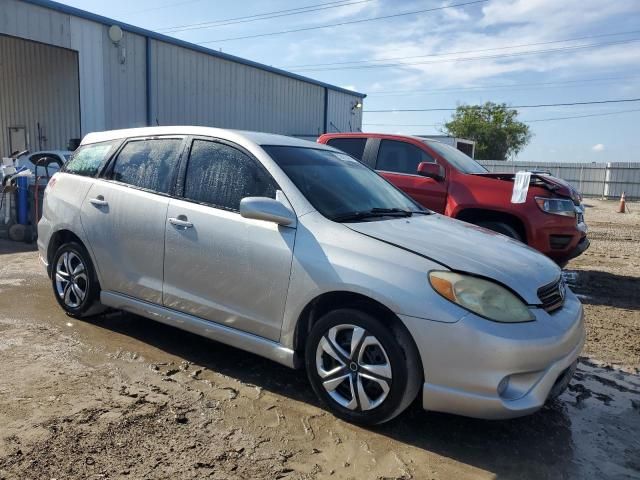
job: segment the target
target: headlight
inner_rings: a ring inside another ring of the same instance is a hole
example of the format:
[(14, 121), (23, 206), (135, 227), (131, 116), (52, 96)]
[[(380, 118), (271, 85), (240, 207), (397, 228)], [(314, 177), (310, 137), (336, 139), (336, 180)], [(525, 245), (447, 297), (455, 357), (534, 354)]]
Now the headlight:
[(553, 198), (535, 197), (536, 202), (541, 210), (547, 213), (571, 217), (575, 217), (575, 208), (573, 200)]
[(515, 295), (505, 288), (496, 283), (479, 278), (447, 271), (431, 271), (429, 275), (429, 280), (432, 287), (443, 297), (474, 313), (494, 321), (508, 323), (514, 323), (531, 321), (535, 318), (525, 304)]

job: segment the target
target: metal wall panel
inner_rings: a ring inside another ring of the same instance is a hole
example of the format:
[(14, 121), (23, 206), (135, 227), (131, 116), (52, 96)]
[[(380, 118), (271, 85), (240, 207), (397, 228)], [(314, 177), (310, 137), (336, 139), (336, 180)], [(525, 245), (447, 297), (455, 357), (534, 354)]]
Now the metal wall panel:
[[(142, 126), (150, 124), (195, 124), (266, 131), (314, 139), (323, 132), (326, 124), (330, 131), (356, 131), (361, 129), (362, 109), (352, 111), (352, 105), (361, 100), (359, 95), (338, 91), (332, 86), (284, 72), (280, 73), (271, 69), (242, 59), (235, 60), (213, 52), (128, 25), (123, 25), (125, 36), (117, 47), (108, 38), (108, 25), (119, 22), (61, 5), (42, 1), (0, 0), (0, 33), (73, 49), (79, 52), (80, 95), (82, 134), (97, 130)], [(61, 124), (75, 121), (63, 111), (53, 112)], [(147, 66), (147, 42), (149, 43), (151, 63)], [(151, 81), (147, 93), (147, 78)]]
[[(0, 35), (0, 106), (0, 157), (9, 154), (8, 127), (15, 126), (23, 126), (27, 129), (29, 149), (33, 151), (40, 149), (62, 149), (66, 147), (69, 139), (80, 137), (80, 116), (77, 53), (73, 51), (7, 36)], [(38, 123), (40, 124), (42, 135), (38, 138)]]
[(97, 23), (71, 16), (70, 28), (71, 32), (71, 47), (78, 51), (79, 61), (81, 120), (81, 129), (83, 135), (93, 131), (101, 131), (106, 129), (105, 110), (105, 89), (103, 47), (103, 31), (105, 27)]
[(144, 37), (128, 32), (124, 32), (124, 36), (117, 46), (112, 43), (108, 36), (108, 29), (100, 26), (103, 38), (102, 43), (103, 55), (105, 129), (112, 129), (129, 128), (146, 126), (146, 42)]
[(4, 34), (45, 43), (70, 49), (71, 44), (70, 35), (70, 19), (68, 15), (49, 9), (32, 5), (16, 0), (0, 0), (0, 34)]
[(362, 123), (362, 108), (353, 108), (358, 102), (362, 104), (362, 99), (358, 96), (331, 90), (328, 90), (328, 113), (327, 130), (329, 133), (344, 132), (356, 132), (361, 131)]
[(229, 61), (152, 39), (151, 44), (152, 105), (151, 116), (153, 121), (161, 125), (180, 124), (193, 124), (270, 132), (283, 134), (316, 136), (322, 132), (324, 121), (324, 88), (295, 79), (286, 77), (238, 63)]

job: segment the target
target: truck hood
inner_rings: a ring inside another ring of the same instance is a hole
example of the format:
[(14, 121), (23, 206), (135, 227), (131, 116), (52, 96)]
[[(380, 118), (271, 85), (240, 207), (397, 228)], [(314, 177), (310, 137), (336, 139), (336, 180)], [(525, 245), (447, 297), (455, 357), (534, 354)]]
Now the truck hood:
[[(564, 180), (545, 172), (532, 172), (530, 186), (539, 186), (545, 188), (560, 197), (565, 197), (573, 200), (576, 205), (580, 204), (582, 197), (580, 192)], [(515, 178), (515, 173), (478, 173), (472, 175), (504, 181), (509, 181), (513, 182)]]
[(344, 225), (352, 230), (430, 259), (452, 270), (469, 273), (493, 279), (517, 292), (529, 305), (541, 304), (536, 290), (557, 280), (561, 273), (559, 267), (552, 261), (538, 252), (521, 243), (500, 234), (463, 222), (437, 214), (430, 215), (417, 215), (407, 218), (400, 218), (391, 220), (350, 223)]

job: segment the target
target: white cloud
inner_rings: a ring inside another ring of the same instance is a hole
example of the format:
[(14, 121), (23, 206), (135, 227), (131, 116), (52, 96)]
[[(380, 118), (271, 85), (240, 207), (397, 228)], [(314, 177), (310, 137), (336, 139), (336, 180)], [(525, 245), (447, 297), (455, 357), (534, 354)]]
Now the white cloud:
[[(428, 89), (481, 86), (492, 83), (508, 83), (517, 75), (543, 75), (556, 80), (603, 75), (606, 71), (617, 72), (636, 69), (640, 55), (640, 42), (635, 42), (537, 54), (521, 54), (525, 52), (604, 43), (629, 39), (631, 35), (596, 38), (586, 38), (595, 35), (634, 30), (633, 18), (640, 16), (640, 0), (616, 0), (603, 8), (601, 0), (489, 0), (486, 5), (455, 8), (379, 21), (352, 24), (334, 28), (310, 31), (308, 35), (286, 37), (286, 46), (277, 64), (292, 71), (338, 84), (357, 83), (364, 92), (376, 93), (383, 84), (385, 90)], [(357, 20), (383, 15), (392, 7), (402, 4), (402, 11), (418, 10), (425, 7), (421, 0), (405, 0), (399, 2), (376, 0), (342, 8), (328, 9), (311, 15), (296, 17), (296, 27), (314, 26), (323, 23)], [(371, 59), (393, 64), (406, 63), (402, 68), (395, 65), (385, 68), (362, 68)], [(616, 87), (624, 94), (623, 87), (634, 93), (634, 86), (620, 84)], [(582, 40), (553, 43), (559, 39), (586, 37)], [(454, 0), (441, 0), (440, 6), (450, 5)], [(310, 69), (301, 66), (320, 64)], [(525, 44), (539, 44), (522, 47), (513, 46)], [(470, 60), (451, 61), (462, 57)], [(354, 70), (342, 70), (355, 66)]]
[[(468, 8), (442, 10), (439, 14), (417, 16), (410, 21), (405, 20), (401, 29), (394, 23), (380, 25), (376, 32), (377, 41), (370, 45), (369, 58), (386, 59), (397, 57), (418, 57), (394, 62), (409, 64), (402, 69), (402, 81), (408, 88), (477, 85), (484, 80), (517, 73), (554, 73), (555, 77), (572, 76), (578, 67), (582, 72), (599, 72), (602, 68), (615, 69), (635, 68), (640, 51), (640, 43), (629, 43), (532, 55), (506, 55), (539, 50), (604, 43), (628, 39), (628, 36), (578, 40), (564, 43), (544, 43), (575, 37), (586, 37), (594, 34), (615, 32), (616, 28), (602, 27), (617, 15), (640, 14), (640, 3), (636, 0), (620, 0), (603, 9), (601, 0), (491, 0), (482, 10)], [(493, 57), (493, 58), (445, 62), (448, 58)], [(392, 72), (392, 69), (376, 69), (371, 72)], [(505, 47), (524, 44), (539, 44), (526, 47)], [(446, 56), (441, 52), (455, 52)], [(621, 26), (618, 30), (630, 30)]]
[(347, 90), (356, 91), (357, 91), (356, 87), (353, 85), (344, 85), (340, 87)]
[(600, 143), (595, 145), (592, 148), (592, 150), (596, 152), (600, 152), (605, 150), (605, 145)]

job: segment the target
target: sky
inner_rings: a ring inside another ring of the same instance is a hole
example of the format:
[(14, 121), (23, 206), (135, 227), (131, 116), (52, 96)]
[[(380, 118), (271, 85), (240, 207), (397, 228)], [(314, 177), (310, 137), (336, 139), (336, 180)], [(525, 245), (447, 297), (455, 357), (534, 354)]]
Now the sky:
[[(475, 0), (272, 0), (268, 1), (246, 0), (63, 0), (67, 4), (191, 42), (367, 94), (364, 104), (363, 131), (411, 134), (439, 134), (452, 111), (400, 112), (404, 109), (454, 109), (457, 105), (497, 102), (515, 106), (583, 102), (640, 98), (640, 0)], [(640, 102), (519, 109), (521, 120), (529, 122), (534, 138), (518, 156), (517, 160), (591, 162), (640, 161)]]

